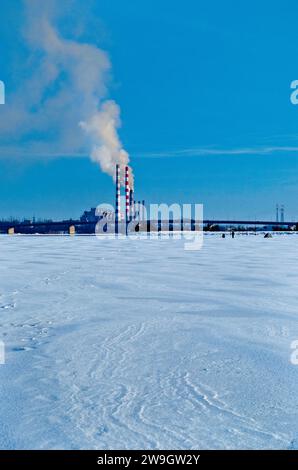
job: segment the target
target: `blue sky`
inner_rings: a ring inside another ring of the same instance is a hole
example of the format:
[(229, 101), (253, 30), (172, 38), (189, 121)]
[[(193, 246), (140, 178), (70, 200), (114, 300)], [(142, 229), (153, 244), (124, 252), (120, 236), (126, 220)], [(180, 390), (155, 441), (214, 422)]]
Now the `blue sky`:
[[(113, 99), (120, 105), (122, 126), (119, 135), (125, 149), (129, 152), (134, 170), (137, 199), (145, 199), (149, 202), (193, 202), (204, 203), (206, 217), (274, 218), (275, 203), (285, 204), (287, 219), (298, 219), (298, 107), (290, 103), (290, 83), (298, 77), (297, 1), (293, 0), (240, 2), (236, 1), (166, 0), (111, 0), (62, 2), (71, 9), (61, 10), (61, 3), (49, 0), (44, 3), (46, 12), (61, 37), (79, 44), (89, 43), (109, 56), (110, 64), (104, 99)], [(112, 179), (90, 160), (88, 146), (75, 123), (86, 112), (76, 88), (70, 90), (64, 105), (49, 111), (34, 100), (40, 73), (35, 73), (43, 58), (38, 46), (37, 24), (41, 10), (34, 7), (36, 1), (1, 0), (1, 21), (0, 78), (6, 85), (6, 104), (0, 109), (0, 216), (77, 217), (85, 209), (103, 202), (113, 202), (114, 191)], [(46, 95), (58, 95), (66, 80), (63, 70), (56, 81), (48, 81)], [(29, 2), (35, 9), (28, 23)], [(61, 131), (65, 111), (65, 130)]]

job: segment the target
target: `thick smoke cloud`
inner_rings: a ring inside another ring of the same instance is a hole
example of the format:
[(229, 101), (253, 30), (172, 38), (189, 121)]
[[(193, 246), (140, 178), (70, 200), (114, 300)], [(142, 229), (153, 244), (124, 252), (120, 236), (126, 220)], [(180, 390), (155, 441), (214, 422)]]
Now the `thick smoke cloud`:
[[(107, 101), (102, 104), (101, 109), (94, 114), (87, 122), (81, 122), (80, 125), (91, 137), (93, 141), (93, 148), (91, 154), (91, 159), (99, 163), (103, 171), (108, 174), (114, 176), (115, 172), (115, 165), (118, 163), (123, 167), (128, 164), (129, 158), (128, 153), (123, 149), (117, 133), (117, 129), (120, 125), (120, 107), (113, 101)], [(133, 187), (133, 178), (131, 174), (130, 186)]]
[(116, 163), (127, 164), (129, 159), (127, 152), (123, 149), (117, 131), (120, 125), (120, 110), (118, 105), (107, 98), (110, 78), (111, 64), (107, 53), (95, 45), (79, 40), (76, 35), (64, 37), (58, 25), (63, 23), (63, 15), (67, 15), (67, 9), (63, 10), (65, 6), (69, 7), (73, 2), (69, 1), (61, 7), (62, 2), (51, 0), (24, 0), (25, 27), (23, 33), (27, 50), (27, 60), (24, 66), (24, 78), (18, 88), (9, 98), (7, 105), (1, 109), (0, 132), (1, 143), (0, 154), (10, 156), (73, 156), (90, 154), (91, 158), (98, 163), (103, 171), (113, 176)]

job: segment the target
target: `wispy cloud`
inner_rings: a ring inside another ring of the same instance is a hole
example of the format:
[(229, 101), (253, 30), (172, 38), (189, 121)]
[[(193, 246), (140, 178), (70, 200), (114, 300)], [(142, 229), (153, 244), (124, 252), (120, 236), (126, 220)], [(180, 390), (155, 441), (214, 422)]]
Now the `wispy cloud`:
[(277, 153), (294, 153), (298, 152), (298, 146), (258, 146), (254, 147), (248, 147), (226, 148), (213, 148), (205, 147), (189, 148), (174, 150), (165, 150), (149, 152), (137, 152), (135, 157), (142, 158), (161, 158), (184, 157), (196, 157), (230, 155), (241, 155), (271, 155)]
[[(210, 148), (204, 147), (192, 148), (188, 148), (176, 150), (164, 150), (148, 152), (142, 152), (138, 150), (132, 154), (136, 158), (180, 158), (184, 157), (186, 158), (230, 155), (231, 156), (243, 156), (256, 155), (263, 156), (286, 153), (298, 153), (298, 146), (273, 146), (263, 147), (226, 148)], [(12, 157), (41, 158), (89, 158), (88, 151), (78, 151), (61, 147), (60, 149), (51, 149), (42, 143), (36, 142), (32, 142), (28, 149), (25, 145), (22, 149), (17, 145), (10, 145), (6, 146), (2, 145), (0, 148), (0, 156), (12, 158)]]

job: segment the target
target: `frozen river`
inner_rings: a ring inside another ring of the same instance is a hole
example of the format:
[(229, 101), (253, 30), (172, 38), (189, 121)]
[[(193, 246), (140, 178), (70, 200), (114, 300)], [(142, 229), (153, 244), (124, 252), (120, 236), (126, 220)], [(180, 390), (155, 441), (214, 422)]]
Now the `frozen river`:
[(208, 235), (201, 251), (185, 251), (181, 240), (99, 240), (94, 237), (52, 237), (0, 236), (0, 339), (5, 342), (6, 364), (0, 366), (0, 448), (70, 449), (85, 448), (110, 449), (138, 448), (155, 449), (298, 448), (298, 366), (291, 363), (291, 341), (298, 339), (298, 235), (287, 235), (266, 239), (261, 236), (238, 236), (234, 239)]

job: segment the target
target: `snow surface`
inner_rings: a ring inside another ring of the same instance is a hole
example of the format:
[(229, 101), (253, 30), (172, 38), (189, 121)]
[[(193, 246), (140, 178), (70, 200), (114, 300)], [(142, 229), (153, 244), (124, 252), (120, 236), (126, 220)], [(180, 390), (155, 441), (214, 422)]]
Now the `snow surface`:
[(234, 239), (210, 235), (205, 237), (203, 249), (199, 251), (184, 251), (182, 240), (99, 240), (95, 237), (0, 236), (0, 337), (6, 344), (6, 365), (0, 365), (0, 448), (7, 449), (92, 449), (158, 449), (298, 448), (298, 367), (290, 363), (290, 343), (298, 338), (297, 308), (298, 294), (297, 235), (287, 235), (266, 239), (261, 236), (239, 235)]

